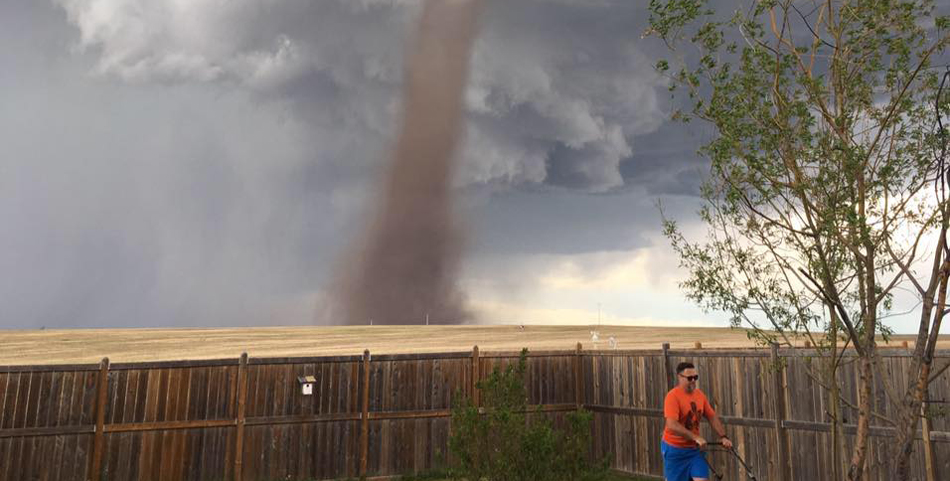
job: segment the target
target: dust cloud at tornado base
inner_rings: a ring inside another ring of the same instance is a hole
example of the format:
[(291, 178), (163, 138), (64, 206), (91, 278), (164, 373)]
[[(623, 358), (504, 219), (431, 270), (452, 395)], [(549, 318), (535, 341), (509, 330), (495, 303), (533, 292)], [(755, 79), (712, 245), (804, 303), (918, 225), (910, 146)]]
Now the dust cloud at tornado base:
[(364, 235), (338, 266), (338, 272), (328, 309), (321, 314), (329, 324), (422, 324), (429, 319), (438, 324), (461, 323), (469, 318), (464, 306), (464, 297), (458, 287), (457, 276), (462, 246), (459, 221), (454, 218), (451, 186), (461, 129), (463, 100), (478, 17), (483, 0), (425, 0), (418, 29), (406, 58), (405, 83), (399, 133), (370, 224)]

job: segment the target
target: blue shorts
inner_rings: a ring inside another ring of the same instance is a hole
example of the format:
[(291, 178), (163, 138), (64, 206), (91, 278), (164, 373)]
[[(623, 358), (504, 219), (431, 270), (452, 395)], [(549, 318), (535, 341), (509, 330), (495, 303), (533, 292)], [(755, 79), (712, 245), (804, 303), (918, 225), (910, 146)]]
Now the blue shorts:
[(675, 447), (661, 440), (661, 451), (663, 456), (664, 478), (668, 481), (690, 481), (694, 478), (709, 478), (709, 467), (705, 458), (705, 453), (697, 448), (681, 448)]

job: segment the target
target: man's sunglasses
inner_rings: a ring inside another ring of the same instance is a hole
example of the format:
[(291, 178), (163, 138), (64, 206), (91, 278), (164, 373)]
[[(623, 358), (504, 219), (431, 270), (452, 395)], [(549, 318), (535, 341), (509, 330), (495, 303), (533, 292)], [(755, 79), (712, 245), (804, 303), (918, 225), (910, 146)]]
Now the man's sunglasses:
[(681, 374), (679, 374), (680, 376), (685, 378), (689, 381), (695, 381), (699, 379), (699, 375), (686, 376)]

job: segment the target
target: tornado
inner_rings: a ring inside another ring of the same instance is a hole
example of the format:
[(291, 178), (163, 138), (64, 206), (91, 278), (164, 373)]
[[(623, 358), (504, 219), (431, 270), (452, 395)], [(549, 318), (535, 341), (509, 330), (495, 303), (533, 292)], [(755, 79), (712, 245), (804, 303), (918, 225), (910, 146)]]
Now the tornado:
[(354, 325), (381, 324), (461, 323), (469, 319), (457, 280), (462, 244), (459, 222), (454, 217), (451, 185), (462, 124), (463, 98), (479, 12), (483, 0), (424, 0), (418, 30), (407, 53), (400, 129), (375, 213), (364, 240), (342, 268), (342, 291), (333, 321)]

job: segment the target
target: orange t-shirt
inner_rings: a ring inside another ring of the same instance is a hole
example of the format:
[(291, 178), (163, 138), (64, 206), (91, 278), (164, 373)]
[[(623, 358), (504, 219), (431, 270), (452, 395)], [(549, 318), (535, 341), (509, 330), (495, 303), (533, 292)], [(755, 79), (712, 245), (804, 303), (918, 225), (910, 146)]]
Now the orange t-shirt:
[[(664, 404), (664, 417), (674, 419), (698, 436), (700, 431), (699, 424), (702, 417), (709, 418), (716, 414), (702, 391), (697, 388), (691, 394), (679, 387), (675, 387), (668, 392)], [(664, 429), (663, 440), (672, 446), (682, 448), (693, 448), (697, 446), (695, 442), (676, 434), (669, 429)]]

